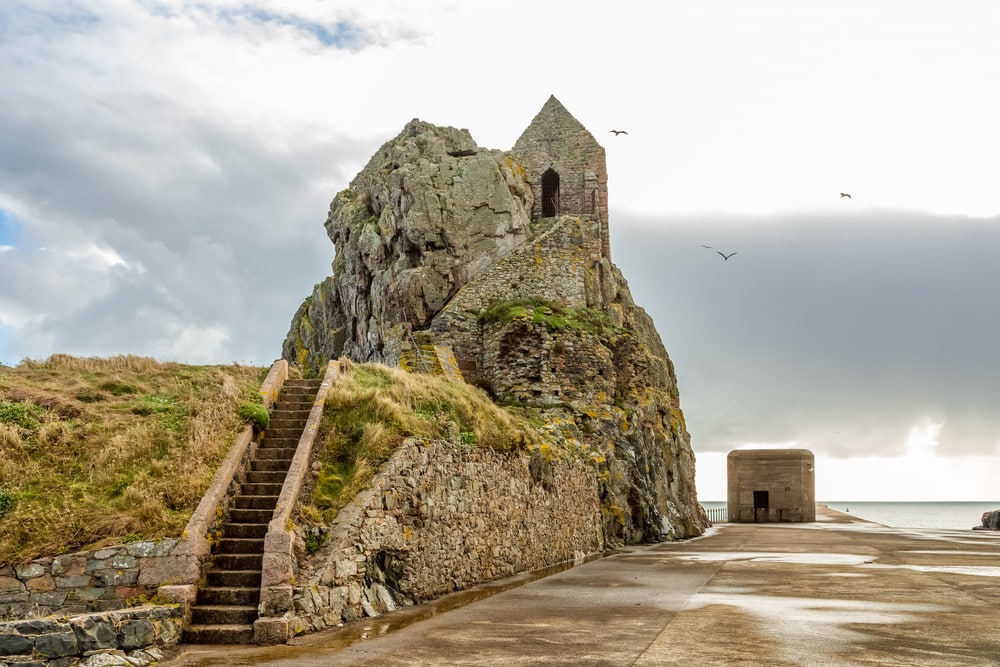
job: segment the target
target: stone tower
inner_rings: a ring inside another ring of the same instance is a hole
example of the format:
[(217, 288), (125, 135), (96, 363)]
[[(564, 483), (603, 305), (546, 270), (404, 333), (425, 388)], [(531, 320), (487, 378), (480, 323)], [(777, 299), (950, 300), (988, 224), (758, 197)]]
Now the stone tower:
[(605, 151), (591, 134), (554, 96), (550, 97), (516, 142), (511, 152), (525, 168), (525, 176), (532, 189), (534, 200), (531, 215), (533, 220), (564, 215), (592, 216), (600, 221), (602, 257), (609, 258), (607, 170)]

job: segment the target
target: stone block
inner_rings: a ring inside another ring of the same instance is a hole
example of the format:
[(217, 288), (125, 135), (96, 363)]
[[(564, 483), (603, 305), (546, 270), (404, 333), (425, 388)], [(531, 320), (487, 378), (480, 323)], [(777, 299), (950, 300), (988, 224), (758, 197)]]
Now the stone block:
[(92, 557), (97, 560), (105, 560), (119, 554), (119, 548), (106, 548), (94, 552)]
[(154, 623), (147, 619), (134, 619), (134, 620), (123, 622), (119, 628), (120, 644), (121, 649), (129, 650), (144, 647), (153, 644), (156, 636)]
[(37, 562), (31, 562), (31, 563), (20, 565), (16, 565), (14, 568), (17, 577), (23, 580), (41, 576), (47, 573), (47, 569), (41, 564)]
[(165, 556), (144, 558), (139, 571), (138, 584), (148, 586), (195, 584), (200, 576), (200, 559), (195, 556)]
[(29, 597), (29, 602), (40, 606), (51, 607), (59, 607), (65, 602), (68, 596), (68, 591), (64, 590), (52, 590), (43, 592), (31, 593)]
[(257, 619), (254, 624), (254, 644), (269, 645), (285, 643), (292, 638), (291, 626), (289, 620), (285, 618), (269, 617)]
[(84, 574), (87, 562), (87, 556), (80, 554), (73, 554), (71, 555), (56, 557), (53, 561), (50, 568), (51, 573), (55, 576), (75, 576)]
[(115, 651), (117, 652), (99, 653), (87, 657), (82, 664), (81, 662), (81, 667), (134, 667), (121, 651)]
[(22, 592), (26, 590), (26, 586), (17, 578), (10, 576), (5, 577), (0, 577), (0, 594)]
[(56, 582), (50, 574), (46, 573), (41, 576), (29, 579), (25, 584), (27, 589), (30, 591), (49, 591), (56, 588)]
[(293, 603), (293, 591), (291, 586), (286, 585), (284, 586), (272, 586), (261, 590), (260, 603), (260, 613), (264, 616), (278, 616), (292, 609)]
[(34, 638), (22, 635), (4, 631), (0, 631), (0, 656), (11, 656), (30, 655), (34, 646)]
[(79, 653), (79, 649), (75, 633), (71, 631), (65, 631), (58, 633), (41, 635), (35, 638), (35, 652), (36, 656), (50, 659), (73, 655)]
[(94, 651), (117, 648), (117, 634), (113, 625), (106, 617), (95, 615), (86, 615), (70, 621), (70, 624), (77, 639), (78, 645), (81, 652)]
[(138, 581), (139, 571), (136, 569), (102, 569), (94, 572), (94, 575), (107, 586), (129, 586), (134, 584)]
[(54, 580), (56, 588), (70, 588), (74, 589), (79, 588), (89, 587), (91, 582), (91, 577), (87, 575), (67, 575), (65, 576), (56, 576)]
[(139, 558), (162, 557), (169, 556), (178, 542), (179, 541), (175, 538), (157, 540), (140, 542), (126, 545), (125, 550), (130, 555)]
[(92, 601), (100, 599), (108, 595), (108, 589), (101, 587), (86, 587), (84, 588), (76, 588), (72, 590), (73, 595), (73, 599), (84, 601)]
[(120, 554), (112, 557), (109, 561), (109, 567), (119, 569), (128, 569), (135, 568), (139, 562), (135, 557), (125, 554)]
[(197, 597), (197, 587), (194, 585), (186, 584), (184, 585), (172, 585), (160, 586), (158, 590), (158, 595), (163, 599), (176, 603), (180, 605), (182, 615), (194, 605)]

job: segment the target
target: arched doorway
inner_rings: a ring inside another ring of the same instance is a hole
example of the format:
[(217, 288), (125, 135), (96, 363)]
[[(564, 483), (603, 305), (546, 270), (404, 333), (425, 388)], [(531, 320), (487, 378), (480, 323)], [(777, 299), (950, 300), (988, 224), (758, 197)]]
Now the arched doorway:
[(559, 214), (559, 191), (560, 179), (558, 173), (549, 167), (542, 175), (541, 181), (542, 199), (542, 217), (553, 217)]

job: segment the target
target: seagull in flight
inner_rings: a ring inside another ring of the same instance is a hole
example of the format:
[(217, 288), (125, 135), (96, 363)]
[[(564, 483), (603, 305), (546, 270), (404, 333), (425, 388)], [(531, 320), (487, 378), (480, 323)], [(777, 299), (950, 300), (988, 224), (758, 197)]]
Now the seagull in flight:
[(840, 195), (841, 198), (852, 198), (852, 197), (849, 193), (841, 192)]
[(610, 130), (609, 133), (613, 133), (617, 136), (621, 134), (628, 134), (628, 132), (624, 130)]
[(737, 254), (737, 252), (733, 252), (728, 254), (728, 255), (723, 253), (723, 252), (717, 250), (716, 253), (723, 257), (723, 259), (728, 261), (728, 259), (736, 254)]

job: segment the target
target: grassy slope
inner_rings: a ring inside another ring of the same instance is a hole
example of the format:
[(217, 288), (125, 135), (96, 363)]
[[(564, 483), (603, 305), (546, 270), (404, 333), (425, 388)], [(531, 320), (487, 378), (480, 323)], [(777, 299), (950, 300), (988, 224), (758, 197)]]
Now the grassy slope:
[(254, 401), (267, 369), (241, 366), (193, 366), (158, 362), (144, 357), (80, 358), (56, 355), (44, 361), (26, 361), (14, 368), (0, 366), (0, 565), (119, 541), (179, 535), (243, 423), (237, 414), (241, 402)]

